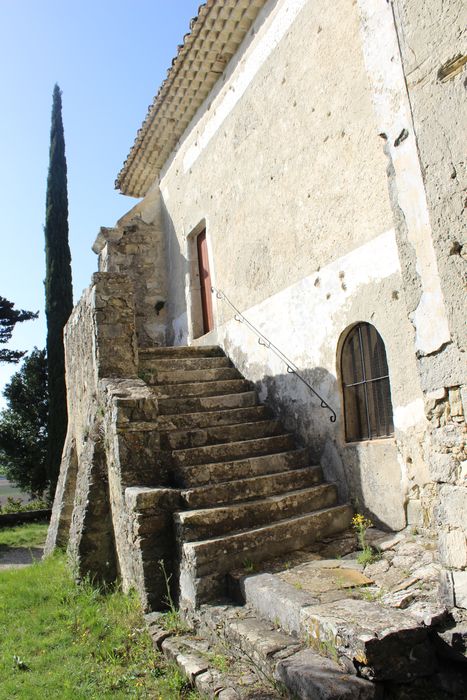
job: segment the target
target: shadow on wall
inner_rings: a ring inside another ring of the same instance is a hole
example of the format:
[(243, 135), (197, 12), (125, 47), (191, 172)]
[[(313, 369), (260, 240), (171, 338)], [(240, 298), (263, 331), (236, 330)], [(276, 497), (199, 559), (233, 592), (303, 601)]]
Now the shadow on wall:
[[(260, 398), (282, 422), (286, 429), (296, 434), (299, 443), (310, 448), (312, 461), (322, 465), (325, 479), (337, 484), (340, 502), (352, 502), (356, 510), (364, 513), (379, 527), (394, 530), (402, 529), (406, 523), (404, 495), (401, 488), (401, 472), (395, 440), (391, 438), (358, 443), (345, 443), (340, 391), (337, 378), (324, 367), (301, 367), (302, 375), (334, 409), (337, 415), (335, 424), (330, 421), (330, 411), (320, 407), (320, 402), (295, 375), (285, 372), (274, 375), (264, 375), (264, 361), (257, 362), (258, 354), (248, 352), (238, 338), (230, 334), (226, 326), (220, 326), (209, 341), (219, 343), (242, 374), (254, 382)], [(181, 250), (170, 214), (162, 200), (168, 271), (167, 343), (176, 345), (188, 343), (188, 327), (191, 311), (187, 307), (186, 284), (187, 276), (193, 283), (193, 264)]]
[(349, 443), (345, 441), (339, 386), (336, 377), (323, 367), (301, 369), (301, 374), (335, 410), (337, 415), (336, 423), (330, 421), (331, 414), (329, 410), (321, 407), (319, 399), (293, 374), (287, 372), (275, 375), (267, 375), (254, 383), (262, 403), (266, 404), (281, 421), (285, 428), (296, 434), (298, 444), (310, 449), (311, 461), (322, 466), (325, 480), (336, 483), (340, 502), (351, 502), (356, 511), (365, 513), (379, 529), (396, 530), (405, 527), (405, 514), (404, 499), (400, 489), (400, 472), (395, 441), (390, 439)]
[(161, 204), (165, 235), (168, 278), (167, 321), (166, 337), (168, 345), (179, 345), (187, 343), (188, 331), (188, 311), (185, 290), (185, 280), (189, 272), (189, 262), (186, 256), (182, 253), (178, 238), (175, 232), (173, 221), (162, 197)]

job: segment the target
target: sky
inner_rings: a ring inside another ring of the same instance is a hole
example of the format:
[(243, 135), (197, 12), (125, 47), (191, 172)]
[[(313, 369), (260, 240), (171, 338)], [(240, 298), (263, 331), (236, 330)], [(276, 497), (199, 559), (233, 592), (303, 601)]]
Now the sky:
[[(45, 348), (46, 330), (44, 308), (44, 289), (45, 265), (43, 233), (52, 95), (55, 82), (61, 87), (68, 175), (69, 220), (74, 299), (76, 303), (97, 267), (97, 259), (90, 249), (101, 226), (111, 226), (138, 201), (121, 195), (114, 188), (114, 181), (132, 145), (137, 132), (189, 26), (190, 19), (197, 15), (200, 0), (0, 0), (0, 250), (0, 295), (15, 303), (16, 308), (40, 312), (39, 320), (18, 324), (8, 347), (30, 351), (35, 346)], [(0, 408), (6, 406), (1, 391), (18, 366), (1, 363), (0, 368)]]

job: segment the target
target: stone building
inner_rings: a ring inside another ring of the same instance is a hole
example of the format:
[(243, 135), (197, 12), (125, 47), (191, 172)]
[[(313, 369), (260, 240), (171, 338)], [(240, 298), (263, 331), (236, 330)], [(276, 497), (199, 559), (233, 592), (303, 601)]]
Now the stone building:
[[(228, 565), (250, 556), (253, 560), (299, 546), (309, 538), (347, 526), (351, 505), (390, 531), (410, 526), (434, 531), (451, 601), (466, 607), (467, 591), (465, 417), (467, 413), (465, 299), (465, 169), (463, 141), (466, 48), (465, 9), (461, 0), (422, 2), (415, 0), (208, 0), (200, 8), (145, 119), (115, 184), (122, 193), (140, 200), (113, 228), (102, 228), (94, 245), (100, 268), (72, 314), (66, 330), (69, 427), (47, 548), (66, 542), (81, 568), (111, 579), (118, 571), (126, 587), (137, 586), (148, 607), (161, 604), (164, 586), (161, 558), (187, 605), (216, 593)], [(257, 471), (260, 457), (279, 462), (289, 432), (310, 457), (300, 467), (320, 464), (324, 481), (337, 485), (330, 500), (309, 505), (319, 478), (311, 475), (294, 482)], [(264, 420), (258, 433), (252, 421), (265, 416), (251, 398), (251, 388), (280, 421)], [(218, 465), (229, 464), (233, 473), (243, 459), (244, 472), (228, 478)], [(265, 506), (263, 522), (260, 496), (275, 500), (275, 515)], [(314, 512), (329, 514), (325, 524), (312, 517)], [(166, 346), (192, 346), (187, 350), (160, 350)], [(307, 505), (298, 505), (299, 493), (307, 493)], [(239, 531), (250, 533), (237, 548)]]

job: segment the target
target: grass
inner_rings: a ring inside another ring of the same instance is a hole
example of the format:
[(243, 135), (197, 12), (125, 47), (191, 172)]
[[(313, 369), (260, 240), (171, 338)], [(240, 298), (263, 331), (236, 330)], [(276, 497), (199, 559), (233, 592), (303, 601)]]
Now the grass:
[[(151, 639), (145, 628), (139, 604), (135, 594), (124, 595), (118, 590), (101, 591), (88, 581), (78, 585), (74, 582), (67, 567), (65, 555), (60, 553), (43, 561), (21, 569), (0, 572), (0, 637), (1, 641), (0, 670), (1, 685), (0, 698), (38, 700), (49, 697), (64, 700), (95, 700), (137, 698), (152, 698), (159, 700), (195, 699), (199, 696), (189, 688), (186, 679), (180, 671), (154, 652)], [(21, 539), (16, 533), (9, 541)]]
[(35, 547), (42, 546), (45, 542), (47, 532), (48, 524), (37, 522), (11, 527), (0, 528), (0, 547)]

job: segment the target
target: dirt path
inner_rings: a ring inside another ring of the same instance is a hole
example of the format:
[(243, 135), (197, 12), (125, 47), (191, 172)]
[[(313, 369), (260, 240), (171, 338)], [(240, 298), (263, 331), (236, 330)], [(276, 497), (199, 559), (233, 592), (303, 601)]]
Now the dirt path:
[(25, 547), (12, 547), (0, 546), (0, 572), (6, 570), (28, 566), (35, 561), (41, 559), (43, 552), (43, 547), (33, 547), (29, 548)]

